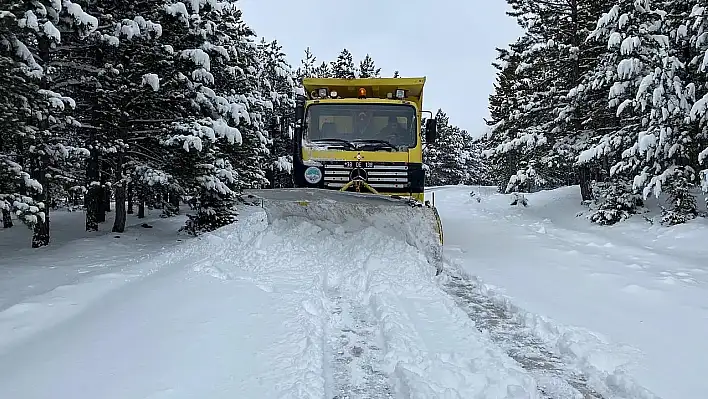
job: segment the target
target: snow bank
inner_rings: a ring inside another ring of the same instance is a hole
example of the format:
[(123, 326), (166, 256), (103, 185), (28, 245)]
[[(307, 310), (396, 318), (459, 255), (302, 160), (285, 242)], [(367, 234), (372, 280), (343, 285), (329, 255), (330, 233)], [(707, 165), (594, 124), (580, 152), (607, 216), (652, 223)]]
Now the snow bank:
[(514, 315), (513, 321), (530, 329), (535, 336), (539, 338), (568, 364), (579, 370), (590, 379), (590, 385), (605, 397), (613, 397), (617, 395), (628, 398), (647, 399), (655, 399), (660, 398), (637, 383), (626, 368), (631, 368), (632, 364), (640, 355), (638, 350), (631, 347), (614, 344), (608, 341), (606, 337), (586, 329), (564, 325), (548, 317), (528, 312), (514, 304), (511, 298), (505, 295), (495, 287), (484, 283), (477, 278), (465, 272), (460, 268), (459, 270), (469, 279), (475, 283), (477, 293), (491, 299), (499, 308), (507, 311)]
[[(435, 269), (441, 269), (442, 249), (435, 228), (437, 223), (432, 209), (424, 206), (412, 206), (403, 200), (394, 199), (383, 196), (375, 196), (364, 194), (307, 189), (282, 189), (280, 190), (252, 190), (248, 193), (264, 198), (263, 206), (270, 220), (298, 216), (325, 229), (335, 232), (360, 232), (368, 226), (375, 226), (380, 233), (392, 238), (403, 241), (425, 254), (426, 258)], [(307, 202), (306, 207), (302, 202)]]

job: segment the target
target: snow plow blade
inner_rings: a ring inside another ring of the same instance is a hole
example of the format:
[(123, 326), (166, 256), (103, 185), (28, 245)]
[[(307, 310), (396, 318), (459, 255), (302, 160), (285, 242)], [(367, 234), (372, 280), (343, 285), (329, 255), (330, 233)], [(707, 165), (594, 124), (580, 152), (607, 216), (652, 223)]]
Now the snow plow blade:
[(244, 192), (243, 197), (250, 198), (249, 203), (255, 198), (266, 212), (269, 224), (278, 219), (293, 217), (301, 217), (322, 228), (332, 231), (336, 228), (340, 231), (353, 232), (372, 227), (403, 240), (423, 253), (429, 263), (435, 267), (438, 273), (442, 270), (442, 250), (443, 238), (442, 225), (436, 209), (429, 204), (425, 204), (409, 199), (377, 194), (348, 192), (318, 189), (292, 188), (290, 189), (274, 189), (248, 190)]

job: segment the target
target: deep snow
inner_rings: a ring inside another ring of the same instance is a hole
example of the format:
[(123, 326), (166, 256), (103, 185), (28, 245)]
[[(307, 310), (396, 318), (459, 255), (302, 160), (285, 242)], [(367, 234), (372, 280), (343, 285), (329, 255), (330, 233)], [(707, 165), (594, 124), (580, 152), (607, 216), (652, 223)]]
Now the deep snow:
[(238, 223), (196, 239), (175, 233), (184, 218), (150, 219), (153, 229), (143, 229), (133, 217), (127, 234), (83, 234), (82, 213), (55, 212), (52, 221), (58, 241), (55, 246), (32, 251), (22, 225), (0, 234), (0, 398), (185, 398), (190, 397), (297, 398), (370, 397), (381, 398), (501, 398), (572, 397), (570, 386), (608, 398), (702, 398), (708, 386), (702, 377), (708, 345), (702, 339), (708, 331), (708, 275), (705, 219), (672, 228), (647, 225), (640, 217), (612, 228), (595, 226), (574, 215), (580, 210), (576, 187), (529, 195), (529, 208), (512, 207), (508, 196), (497, 194), (490, 188), (446, 187), (433, 189), (445, 228), (445, 273), (437, 278), (425, 255), (381, 225), (377, 228), (351, 224), (348, 228), (282, 216), (269, 224), (261, 207), (245, 207)]
[[(282, 219), (268, 225), (260, 208), (247, 209), (240, 223), (178, 246), (167, 248), (160, 256), (121, 271), (113, 271), (7, 308), (2, 314), (1, 336), (29, 324), (34, 334), (12, 334), (0, 351), (0, 397), (142, 398), (223, 397), (267, 398), (284, 397), (298, 398), (331, 397), (341, 393), (360, 398), (390, 392), (412, 398), (463, 398), (472, 397), (521, 398), (535, 397), (535, 381), (476, 328), (467, 316), (439, 287), (426, 257), (402, 241), (390, 239), (373, 227), (358, 231), (322, 227), (297, 219)], [(362, 337), (362, 343), (351, 342), (347, 334)], [(50, 309), (59, 303), (59, 314)]]
[[(523, 324), (548, 343), (549, 347), (592, 377), (610, 384), (626, 384), (637, 393), (631, 379), (662, 398), (700, 399), (705, 397), (708, 387), (705, 372), (708, 362), (708, 248), (705, 244), (708, 233), (708, 219), (696, 219), (684, 225), (669, 227), (649, 224), (642, 216), (653, 217), (657, 212), (639, 216), (614, 226), (591, 225), (584, 217), (578, 186), (526, 195), (529, 207), (511, 206), (511, 196), (498, 194), (490, 187), (443, 187), (433, 189), (445, 228), (446, 257), (478, 279), (480, 289), (501, 305), (512, 308)], [(651, 210), (657, 209), (656, 201), (649, 200)]]

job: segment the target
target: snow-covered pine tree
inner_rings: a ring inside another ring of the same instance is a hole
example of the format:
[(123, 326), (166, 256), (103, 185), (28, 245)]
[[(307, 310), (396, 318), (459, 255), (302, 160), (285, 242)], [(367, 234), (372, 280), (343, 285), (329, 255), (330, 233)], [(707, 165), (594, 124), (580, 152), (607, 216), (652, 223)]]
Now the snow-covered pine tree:
[(436, 114), (437, 130), (438, 134), (435, 143), (427, 143), (424, 148), (424, 161), (426, 172), (426, 185), (432, 186), (449, 185), (456, 185), (464, 182), (467, 175), (467, 169), (464, 146), (465, 142), (464, 136), (466, 133), (457, 127), (449, 123), (449, 118), (443, 110), (439, 109)]
[(671, 225), (685, 222), (697, 216), (696, 200), (692, 191), (696, 184), (698, 177), (696, 160), (699, 151), (696, 146), (697, 126), (690, 123), (690, 109), (695, 100), (695, 83), (691, 81), (692, 73), (685, 67), (691, 60), (690, 44), (686, 36), (686, 20), (692, 8), (691, 1), (663, 1), (656, 5), (646, 4), (654, 7), (654, 12), (663, 14), (657, 30), (664, 35), (654, 34), (655, 41), (648, 45), (656, 47), (655, 56), (647, 61), (652, 71), (643, 78), (637, 97), (642, 98), (648, 113), (649, 120), (644, 138), (640, 132), (640, 138), (631, 151), (637, 149), (644, 158), (644, 167), (639, 175), (634, 180), (634, 189), (642, 190), (645, 199), (652, 193), (658, 197), (663, 193), (667, 194), (670, 200), (671, 208), (664, 211), (662, 223)]
[[(8, 194), (13, 197), (12, 207), (22, 216), (21, 220), (34, 229), (32, 247), (48, 246), (50, 240), (50, 220), (49, 213), (52, 200), (53, 185), (63, 181), (61, 172), (69, 157), (86, 154), (82, 148), (72, 146), (65, 137), (57, 133), (77, 122), (70, 116), (70, 110), (76, 105), (73, 99), (56, 91), (50, 68), (58, 45), (72, 32), (77, 32), (80, 39), (97, 28), (97, 19), (86, 13), (78, 2), (23, 1), (15, 0), (5, 4), (0, 12), (0, 45), (2, 52), (4, 81), (8, 86), (1, 102), (11, 106), (4, 111), (5, 117), (12, 115), (9, 130), (4, 133), (3, 154), (1, 162), (4, 168), (3, 174), (16, 177), (15, 184), (8, 185), (14, 193), (3, 193), (3, 208), (6, 208)], [(4, 153), (8, 148), (15, 148), (11, 153)], [(27, 172), (31, 178), (27, 180)]]
[[(31, 106), (32, 94), (37, 87), (33, 84), (38, 76), (44, 71), (34, 58), (30, 51), (17, 35), (19, 29), (17, 17), (7, 5), (0, 10), (0, 123), (3, 127), (3, 132), (0, 136), (0, 208), (3, 218), (3, 227), (7, 228), (12, 227), (13, 223), (11, 214), (15, 213), (26, 223), (31, 224), (37, 220), (40, 211), (29, 194), (36, 189), (41, 190), (39, 183), (30, 177), (27, 171), (23, 168), (25, 156), (24, 136), (33, 130), (25, 119), (32, 113)], [(14, 5), (15, 11), (19, 9), (19, 2)]]
[[(499, 158), (511, 151), (511, 157), (516, 159), (516, 173), (512, 175), (506, 187), (506, 191), (525, 191), (530, 188), (560, 186), (559, 175), (563, 172), (553, 151), (553, 145), (558, 132), (553, 130), (553, 113), (557, 106), (556, 96), (562, 92), (563, 77), (560, 76), (562, 60), (559, 56), (565, 44), (557, 38), (549, 25), (561, 24), (558, 6), (554, 0), (549, 2), (548, 7), (542, 6), (535, 1), (524, 1), (508, 0), (513, 9), (510, 13), (527, 32), (516, 44), (515, 50), (519, 58), (515, 74), (523, 86), (516, 94), (520, 107), (512, 111), (510, 117), (517, 129), (515, 133), (505, 131), (505, 124), (495, 128), (492, 134), (501, 134), (500, 144), (490, 150), (490, 155)], [(528, 186), (529, 179), (524, 176), (535, 176), (535, 184)]]
[[(642, 78), (648, 69), (641, 61), (652, 56), (646, 53), (636, 59), (633, 55), (633, 51), (648, 51), (649, 47), (638, 46), (641, 39), (633, 35), (652, 24), (652, 20), (640, 19), (625, 13), (620, 13), (621, 9), (631, 12), (634, 7), (633, 2), (619, 2), (600, 17), (595, 30), (590, 33), (588, 41), (595, 41), (605, 45), (608, 50), (601, 58), (595, 69), (587, 73), (585, 85), (588, 93), (599, 92), (609, 99), (608, 108), (617, 119), (604, 118), (605, 125), (597, 129), (603, 132), (602, 136), (593, 138), (591, 146), (580, 154), (578, 164), (604, 163), (607, 174), (595, 190), (595, 210), (590, 216), (590, 220), (599, 224), (614, 224), (630, 216), (642, 205), (641, 198), (637, 196), (631, 188), (632, 175), (641, 167), (639, 158), (633, 157), (626, 157), (625, 150), (632, 146), (642, 127), (643, 115), (638, 102), (631, 106)], [(627, 24), (632, 24), (633, 34), (628, 37), (622, 35), (622, 30), (630, 31)], [(646, 38), (652, 40), (647, 34)]]
[[(664, 221), (671, 223), (679, 222), (692, 213), (688, 194), (685, 188), (691, 171), (685, 168), (686, 162), (681, 160), (684, 152), (681, 147), (690, 134), (685, 122), (693, 92), (692, 85), (682, 81), (686, 75), (681, 57), (687, 45), (681, 43), (675, 33), (682, 23), (666, 19), (667, 12), (646, 1), (620, 1), (599, 19), (596, 29), (590, 34), (590, 39), (605, 41), (609, 50), (601, 59), (589, 82), (588, 87), (609, 87), (610, 109), (615, 109), (619, 124), (604, 127), (605, 134), (591, 147), (581, 154), (579, 161), (586, 162), (601, 159), (609, 164), (610, 182), (600, 189), (598, 210), (590, 219), (603, 224), (614, 223), (629, 216), (643, 203), (634, 193), (642, 188), (645, 199), (652, 190), (658, 195), (661, 191), (661, 182), (668, 183), (669, 192), (676, 192), (675, 204), (681, 204), (665, 215)], [(677, 165), (677, 161), (685, 166)]]
[[(494, 121), (490, 139), (496, 146), (488, 151), (490, 156), (505, 169), (517, 164), (517, 171), (511, 175), (508, 187), (511, 191), (520, 189), (515, 182), (531, 182), (527, 177), (534, 176), (536, 188), (553, 187), (581, 182), (583, 197), (590, 197), (588, 173), (576, 173), (574, 165), (576, 157), (590, 133), (581, 128), (584, 110), (571, 102), (573, 90), (581, 83), (584, 71), (593, 67), (597, 57), (598, 50), (585, 42), (589, 27), (595, 23), (602, 6), (610, 0), (596, 2), (555, 0), (547, 1), (525, 0), (507, 0), (513, 9), (509, 14), (514, 17), (526, 32), (511, 48), (516, 66), (513, 73), (509, 70), (498, 72), (506, 79), (512, 78), (517, 89), (514, 95), (515, 103), (505, 118)], [(504, 95), (497, 95), (498, 103), (504, 102)]]
[(162, 25), (158, 22), (164, 15), (163, 2), (154, 0), (132, 4), (98, 1), (92, 4), (101, 14), (101, 25), (96, 34), (91, 36), (90, 46), (79, 53), (67, 54), (67, 59), (84, 57), (93, 60), (93, 65), (83, 73), (81, 85), (73, 85), (72, 89), (80, 99), (77, 106), (81, 111), (81, 138), (92, 151), (86, 170), (86, 230), (97, 230), (99, 222), (105, 221), (105, 204), (111, 191), (115, 190), (116, 212), (112, 232), (124, 232), (126, 219), (126, 201), (133, 203), (127, 185), (140, 194), (141, 211), (145, 202), (151, 205), (156, 202), (150, 198), (164, 198), (164, 186), (157, 184), (155, 180), (147, 180), (136, 171), (164, 168), (164, 149), (160, 149), (158, 135), (187, 108), (185, 100), (174, 101), (185, 92), (182, 85), (176, 77), (176, 71), (169, 61), (173, 56), (170, 47), (162, 45)]
[(263, 90), (263, 77), (268, 75), (264, 70), (254, 31), (243, 22), (241, 11), (237, 8), (236, 3), (232, 2), (225, 17), (228, 23), (223, 25), (220, 35), (222, 41), (232, 55), (225, 67), (234, 74), (229, 73), (227, 84), (217, 84), (217, 88), (232, 102), (233, 109), (238, 111), (237, 115), (230, 123), (239, 130), (241, 141), (239, 145), (225, 147), (224, 153), (233, 166), (236, 174), (236, 180), (233, 188), (237, 193), (243, 188), (255, 188), (266, 187), (269, 183), (266, 175), (271, 166), (270, 152), (268, 146), (271, 141), (268, 116), (275, 108), (271, 90)]
[(490, 166), (488, 161), (483, 155), (483, 145), (479, 138), (473, 138), (466, 130), (461, 131), (463, 149), (461, 158), (464, 164), (464, 176), (461, 183), (468, 185), (490, 185), (494, 184), (492, 178)]
[[(704, 193), (708, 193), (708, 54), (708, 5), (704, 1), (692, 0), (683, 0), (688, 5), (692, 6), (690, 12), (685, 18), (685, 24), (678, 29), (679, 36), (685, 34), (690, 46), (689, 52), (691, 59), (689, 63), (689, 75), (694, 84), (696, 100), (690, 112), (690, 120), (696, 130), (694, 138), (695, 142), (694, 150), (698, 155), (694, 158), (699, 177), (700, 187)], [(705, 197), (706, 204), (708, 204), (708, 197)]]
[(504, 192), (510, 179), (516, 172), (520, 159), (520, 151), (514, 147), (508, 148), (502, 152), (500, 147), (504, 142), (516, 136), (519, 129), (519, 121), (514, 117), (521, 106), (519, 102), (523, 92), (527, 87), (516, 72), (520, 61), (519, 49), (524, 43), (520, 41), (510, 45), (509, 49), (498, 48), (497, 62), (491, 63), (498, 71), (493, 93), (489, 97), (489, 108), (491, 120), (487, 121), (489, 129), (480, 140), (481, 144), (484, 148), (483, 156), (489, 161), (494, 183), (500, 192)]
[(190, 184), (188, 195), (193, 198), (192, 203), (198, 213), (190, 217), (188, 228), (191, 232), (213, 229), (231, 222), (235, 216), (234, 204), (239, 190), (245, 187), (259, 187), (266, 184), (265, 171), (268, 159), (268, 133), (264, 128), (263, 114), (273, 103), (258, 90), (260, 74), (257, 45), (254, 40), (255, 34), (242, 20), (241, 12), (233, 1), (203, 3), (190, 3), (191, 14), (183, 3), (177, 3), (167, 10), (180, 22), (190, 26), (190, 34), (187, 41), (181, 36), (174, 37), (183, 41), (173, 49), (188, 69), (180, 75), (195, 94), (190, 101), (197, 112), (192, 118), (185, 118), (175, 126), (178, 134), (163, 142), (173, 148), (197, 149), (200, 153), (190, 151), (191, 161), (170, 172), (177, 177), (184, 177), (197, 184)]
[[(558, 46), (558, 55), (562, 61), (560, 65), (562, 69), (560, 76), (564, 79), (562, 92), (557, 101), (555, 118), (553, 122), (553, 129), (560, 133), (554, 143), (554, 151), (559, 161), (569, 173), (568, 183), (579, 183), (582, 199), (587, 202), (593, 199), (592, 182), (593, 176), (597, 176), (599, 168), (595, 165), (577, 164), (577, 158), (581, 151), (587, 148), (592, 138), (597, 136), (600, 126), (597, 120), (606, 121), (607, 109), (606, 102), (598, 104), (597, 91), (591, 91), (585, 96), (588, 73), (594, 71), (601, 57), (607, 50), (605, 44), (587, 40), (590, 33), (596, 26), (598, 18), (610, 7), (614, 4), (614, 0), (602, 0), (592, 1), (575, 0), (556, 4), (558, 11), (567, 13), (570, 17), (569, 23), (552, 32), (557, 42), (565, 43)], [(606, 97), (606, 92), (601, 94), (603, 101)]]
[[(285, 55), (282, 51), (282, 47), (275, 40), (268, 43), (263, 39), (259, 46), (259, 54), (261, 66), (261, 91), (269, 97), (272, 103), (272, 107), (265, 110), (264, 121), (272, 138), (269, 157), (268, 174), (269, 186), (275, 188), (292, 187), (292, 157), (291, 152), (292, 144), (292, 120), (295, 103), (293, 94), (295, 89), (294, 73), (285, 59)], [(306, 60), (311, 55), (308, 48), (306, 52)], [(309, 69), (312, 65), (303, 65)]]

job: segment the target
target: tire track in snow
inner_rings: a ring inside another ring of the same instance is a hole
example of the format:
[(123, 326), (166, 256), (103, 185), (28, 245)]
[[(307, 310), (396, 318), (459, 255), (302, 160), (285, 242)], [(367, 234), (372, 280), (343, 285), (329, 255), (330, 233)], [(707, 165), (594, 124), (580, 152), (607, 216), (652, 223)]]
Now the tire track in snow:
[[(323, 379), (322, 396), (327, 399), (352, 399), (356, 398), (385, 399), (395, 398), (389, 375), (383, 371), (383, 346), (380, 322), (376, 317), (373, 310), (361, 293), (367, 277), (362, 270), (362, 265), (370, 255), (360, 251), (358, 246), (341, 246), (351, 236), (334, 233), (298, 219), (281, 220), (265, 230), (266, 234), (271, 234), (275, 240), (267, 243), (260, 249), (274, 258), (290, 258), (293, 262), (278, 265), (276, 275), (286, 270), (296, 281), (309, 274), (311, 292), (303, 292), (307, 297), (307, 320), (312, 324), (318, 324), (319, 336), (309, 338), (318, 342), (317, 348), (321, 362), (321, 375)], [(318, 237), (313, 241), (291, 240), (291, 237)], [(262, 256), (255, 252), (253, 264), (257, 265)], [(303, 282), (297, 281), (295, 285), (300, 286)], [(274, 247), (273, 252), (265, 250)]]
[(512, 312), (499, 306), (490, 298), (485, 296), (480, 293), (475, 282), (462, 276), (447, 268), (444, 273), (448, 276), (448, 281), (444, 283), (443, 287), (454, 300), (469, 316), (475, 323), (481, 332), (487, 332), (492, 340), (506, 351), (508, 355), (516, 361), (536, 379), (541, 394), (544, 398), (555, 399), (577, 398), (582, 399), (604, 399), (604, 396), (591, 387), (587, 377), (567, 364), (550, 350), (546, 348), (545, 344), (530, 331), (518, 322)]
[(380, 369), (382, 353), (378, 327), (375, 323), (373, 315), (367, 306), (349, 301), (336, 291), (330, 290), (328, 297), (331, 301), (330, 319), (328, 335), (329, 361), (331, 365), (332, 391), (331, 399), (342, 399), (365, 398), (378, 399), (393, 398), (394, 394), (388, 382), (388, 376)]
[[(323, 386), (312, 387), (312, 392), (322, 391), (324, 399), (375, 398), (398, 398), (537, 397), (535, 381), (489, 339), (478, 334), (469, 318), (441, 288), (431, 274), (427, 258), (410, 244), (375, 227), (354, 225), (347, 228), (323, 222), (315, 224), (298, 217), (275, 219), (267, 230), (275, 237), (260, 248), (272, 256), (295, 260), (279, 264), (270, 271), (281, 273), (286, 269), (295, 281), (288, 289), (302, 285), (301, 277), (306, 274), (311, 283), (307, 292), (310, 324), (317, 323), (321, 328), (317, 336), (307, 339), (318, 343), (308, 354), (318, 352), (318, 368), (309, 368), (307, 376), (323, 376)], [(264, 247), (274, 246), (273, 254)], [(303, 241), (292, 237), (309, 237)]]

